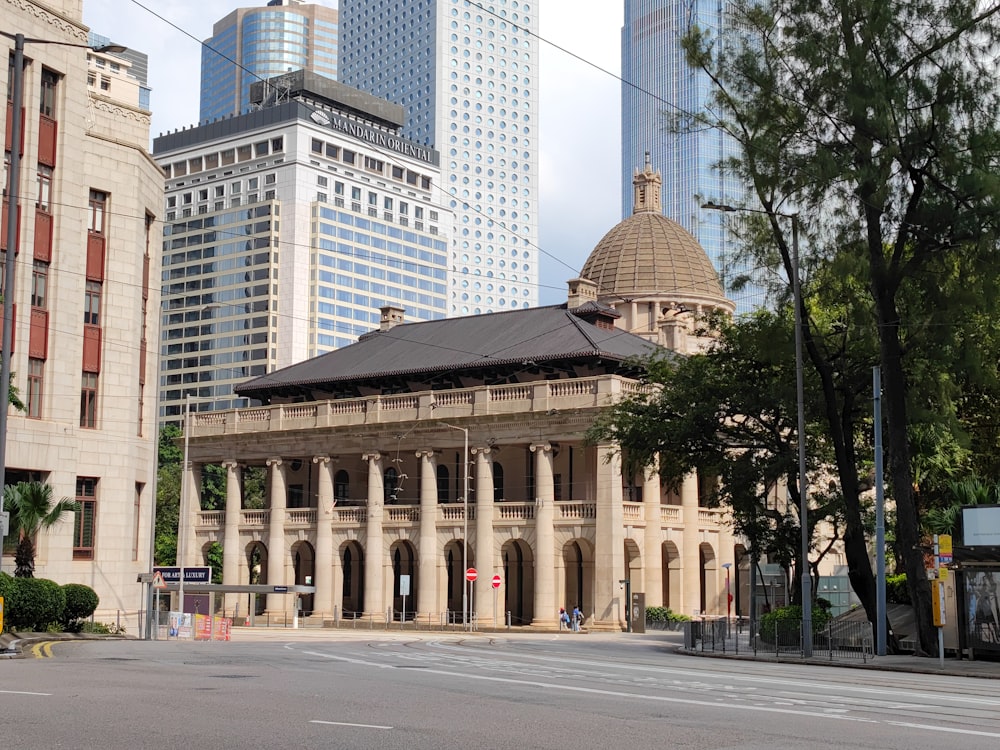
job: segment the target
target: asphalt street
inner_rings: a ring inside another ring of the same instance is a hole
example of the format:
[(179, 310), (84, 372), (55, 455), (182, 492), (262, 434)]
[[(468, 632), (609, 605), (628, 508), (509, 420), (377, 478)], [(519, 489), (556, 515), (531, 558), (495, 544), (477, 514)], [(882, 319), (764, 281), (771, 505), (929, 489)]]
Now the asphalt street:
[(33, 647), (29, 658), (0, 662), (0, 701), (4, 742), (18, 748), (252, 747), (269, 748), (585, 748), (728, 748), (781, 750), (806, 748), (939, 750), (947, 742), (966, 748), (1000, 747), (1000, 681), (795, 664), (702, 659), (671, 653), (676, 643), (664, 636), (529, 634), (493, 636), (465, 634), (411, 635), (278, 630), (238, 634), (232, 643), (71, 641)]

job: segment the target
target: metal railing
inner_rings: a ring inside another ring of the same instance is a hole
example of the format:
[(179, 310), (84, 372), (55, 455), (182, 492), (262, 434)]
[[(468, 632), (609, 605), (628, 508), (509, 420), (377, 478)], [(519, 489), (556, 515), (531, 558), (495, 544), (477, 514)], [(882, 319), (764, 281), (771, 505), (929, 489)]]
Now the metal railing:
[[(778, 620), (763, 628), (759, 622), (754, 634), (745, 618), (702, 618), (685, 624), (685, 648), (696, 651), (720, 653), (751, 654), (755, 656), (781, 658), (802, 658), (803, 652), (801, 620)], [(868, 622), (837, 622), (832, 620), (823, 627), (813, 631), (813, 658), (840, 659), (861, 659), (864, 663), (874, 658), (874, 638), (872, 624)]]

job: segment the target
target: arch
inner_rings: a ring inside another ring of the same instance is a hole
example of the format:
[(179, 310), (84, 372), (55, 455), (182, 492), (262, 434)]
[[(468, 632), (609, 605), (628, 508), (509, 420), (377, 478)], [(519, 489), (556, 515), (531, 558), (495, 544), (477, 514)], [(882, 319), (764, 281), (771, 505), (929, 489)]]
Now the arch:
[(699, 559), (700, 573), (699, 577), (700, 589), (700, 610), (702, 614), (718, 614), (719, 610), (717, 578), (717, 566), (718, 562), (714, 548), (708, 543), (702, 543), (699, 547)]
[(493, 461), (493, 478), (494, 500), (497, 501), (505, 499), (504, 490), (504, 473), (503, 466), (497, 461)]
[(341, 469), (336, 472), (334, 478), (334, 500), (340, 502), (346, 502), (349, 498), (349, 473), (345, 470)]
[(394, 466), (387, 467), (383, 474), (383, 502), (386, 504), (393, 504), (398, 502), (399, 482), (399, 473)]
[(444, 549), (445, 563), (445, 574), (446, 608), (449, 612), (458, 613), (454, 620), (461, 623), (464, 610), (463, 592), (466, 583), (463, 564), (466, 561), (469, 567), (475, 566), (472, 546), (466, 547), (466, 556), (463, 560), (462, 541), (454, 539), (447, 543)]
[[(267, 582), (267, 575), (268, 553), (266, 546), (257, 539), (247, 544), (244, 550), (245, 558), (243, 569), (240, 574), (240, 583), (245, 582), (251, 584), (262, 584)], [(248, 594), (248, 607), (253, 606), (255, 615), (261, 615), (265, 612), (266, 597)]]
[(682, 571), (682, 561), (677, 545), (671, 541), (666, 541), (661, 544), (662, 585), (663, 605), (675, 612), (683, 612), (683, 605), (681, 597), (682, 587), (681, 579)]
[(506, 584), (504, 590), (504, 612), (510, 612), (512, 625), (529, 625), (535, 617), (534, 608), (534, 558), (532, 549), (523, 539), (510, 539), (503, 544), (501, 550), (501, 562), (503, 570), (503, 579)]
[[(314, 585), (315, 579), (315, 551), (311, 544), (305, 541), (296, 541), (291, 548), (295, 585)], [(302, 594), (300, 601), (300, 608), (304, 616), (310, 615), (313, 610), (314, 594)]]
[(445, 503), (449, 502), (450, 495), (449, 490), (450, 478), (448, 468), (442, 464), (438, 464), (436, 468), (437, 496), (439, 503)]
[[(408, 619), (412, 619), (413, 613), (417, 611), (417, 571), (416, 550), (409, 540), (400, 540), (393, 543), (390, 548), (389, 555), (392, 563), (393, 579), (392, 604), (395, 619), (400, 619), (405, 615)], [(409, 591), (405, 599), (405, 612), (400, 577), (405, 575), (410, 577)]]
[(364, 611), (364, 553), (360, 544), (353, 540), (344, 544), (340, 549), (339, 553), (341, 561), (342, 579), (342, 591), (341, 610), (344, 616), (354, 617)]
[(592, 549), (589, 543), (581, 539), (573, 539), (564, 545), (562, 551), (562, 559), (564, 570), (563, 600), (565, 608), (571, 611), (573, 607), (578, 606), (582, 612), (587, 613), (593, 609), (593, 600), (591, 595), (594, 583), (594, 570)]

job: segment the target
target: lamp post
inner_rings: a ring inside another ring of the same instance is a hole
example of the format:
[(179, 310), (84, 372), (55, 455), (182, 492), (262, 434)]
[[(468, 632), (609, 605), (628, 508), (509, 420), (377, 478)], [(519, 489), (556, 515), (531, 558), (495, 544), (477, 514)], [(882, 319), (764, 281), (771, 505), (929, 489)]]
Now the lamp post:
[(466, 580), (465, 576), (468, 569), (468, 500), (469, 490), (468, 429), (441, 422), (441, 425), (464, 432), (463, 477), (463, 520), (464, 524), (463, 535), (463, 567), (462, 571), (463, 591), (463, 630), (471, 628), (469, 621), (470, 612), (468, 606), (469, 599), (468, 594), (472, 582)]
[(799, 215), (722, 205), (709, 202), (701, 206), (706, 209), (727, 212), (741, 212), (760, 213), (790, 219), (792, 227), (791, 268), (795, 322), (795, 349), (799, 482), (800, 487), (799, 508), (800, 517), (802, 570), (801, 575), (802, 609), (802, 633), (803, 655), (806, 659), (812, 656), (812, 598), (811, 577), (809, 569), (809, 536), (807, 520), (808, 503), (807, 499), (808, 491), (806, 472), (804, 396), (803, 355), (803, 323), (801, 288), (799, 269), (799, 250), (798, 245)]
[[(127, 49), (120, 45), (102, 45), (98, 46), (27, 37), (20, 33), (12, 34), (0, 30), (0, 35), (14, 41), (13, 70), (11, 89), (12, 98), (11, 147), (8, 177), (7, 233), (4, 270), (2, 344), (0, 348), (0, 387), (3, 391), (3, 402), (0, 406), (0, 516), (3, 512), (6, 478), (6, 451), (13, 338), (13, 309), (15, 285), (15, 260), (18, 237), (17, 219), (20, 194), (20, 145), (22, 138), (22, 119), (24, 80), (24, 51), (25, 43), (54, 45), (85, 48), (100, 52), (122, 52)], [(2, 563), (2, 552), (4, 529), (0, 528), (0, 563)]]

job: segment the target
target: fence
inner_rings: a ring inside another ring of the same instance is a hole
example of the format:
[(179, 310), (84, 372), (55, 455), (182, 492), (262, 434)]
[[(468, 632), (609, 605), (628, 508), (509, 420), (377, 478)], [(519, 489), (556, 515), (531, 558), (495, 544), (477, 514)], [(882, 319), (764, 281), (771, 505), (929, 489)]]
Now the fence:
[[(732, 619), (721, 618), (715, 619), (702, 618), (685, 624), (685, 647), (689, 650), (725, 653), (794, 658), (803, 656), (802, 620), (778, 620), (768, 629), (759, 628), (757, 633), (752, 632), (748, 622), (742, 618)], [(861, 659), (864, 663), (874, 658), (872, 623), (864, 622), (831, 622), (813, 633), (813, 658), (842, 659)]]

